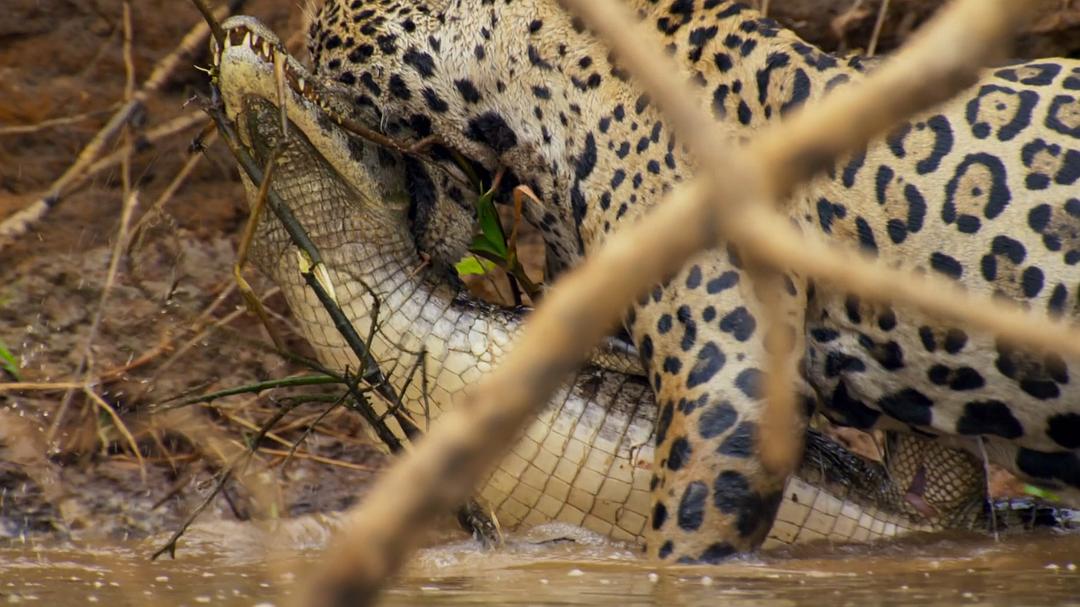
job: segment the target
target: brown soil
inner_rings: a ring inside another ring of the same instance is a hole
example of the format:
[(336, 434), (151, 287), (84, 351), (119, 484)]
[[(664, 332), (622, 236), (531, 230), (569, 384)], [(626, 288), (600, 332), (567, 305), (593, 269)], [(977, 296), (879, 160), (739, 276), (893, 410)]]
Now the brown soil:
[[(81, 381), (83, 360), (94, 391), (125, 421), (148, 463), (145, 482), (128, 439), (108, 412), (80, 391), (47, 386), (0, 392), (0, 537), (55, 528), (116, 536), (139, 535), (174, 526), (205, 492), (211, 474), (221, 469), (186, 433), (154, 426), (148, 414), (152, 405), (180, 392), (237, 386), (304, 371), (248, 341), (264, 330), (246, 314), (234, 314), (241, 304), (232, 287), (230, 268), (245, 213), (236, 173), (224, 147), (215, 143), (161, 209), (147, 218), (147, 228), (119, 263), (119, 271), (102, 305), (111, 250), (117, 237), (122, 207), (122, 178), (118, 166), (97, 173), (65, 192), (56, 208), (0, 256), (0, 341), (19, 361), (17, 377), (0, 370), (0, 380), (43, 384)], [(0, 27), (0, 219), (34, 202), (69, 166), (124, 98), (125, 70), (122, 52), (121, 0), (6, 0)], [(339, 508), (347, 504), (382, 459), (364, 438), (356, 417), (340, 412), (329, 417), (300, 451), (336, 462), (328, 466), (297, 458), (281, 475), (287, 513)], [(773, 0), (773, 14), (832, 51), (865, 48), (871, 35), (879, 0)], [(137, 86), (200, 18), (192, 6), (175, 0), (143, 0), (133, 4), (135, 77)], [(139, 193), (135, 221), (141, 220), (188, 159), (195, 128), (150, 144), (138, 144), (130, 175)], [(182, 60), (180, 68), (130, 121), (135, 140), (153, 128), (194, 109), (184, 105), (205, 87), (205, 75), (192, 66), (207, 64), (204, 50)], [(1080, 53), (1080, 1), (1056, 0), (1020, 47), (1025, 56)], [(238, 439), (274, 413), (276, 400), (266, 395), (218, 400), (216, 409), (198, 408), (199, 416)], [(896, 45), (941, 2), (926, 0), (894, 0), (881, 40), (883, 50)], [(252, 0), (243, 8), (283, 34), (305, 31), (300, 3)], [(215, 500), (215, 515), (232, 516), (245, 509), (235, 500)], [(12, 129), (64, 117), (77, 117), (68, 123), (16, 132)], [(311, 420), (322, 405), (303, 406), (287, 420)], [(50, 444), (45, 441), (65, 400), (69, 402)], [(288, 422), (284, 437), (297, 438), (304, 424)], [(283, 318), (287, 313), (280, 300), (270, 296), (268, 306)], [(302, 54), (300, 37), (288, 37), (290, 50)], [(107, 155), (124, 144), (114, 138), (102, 150)], [(251, 276), (257, 290), (266, 294), (269, 285)], [(263, 454), (265, 465), (280, 463), (280, 456)], [(290, 345), (302, 353), (304, 345), (294, 337)]]
[[(264, 334), (262, 327), (240, 309), (230, 275), (239, 230), (245, 219), (243, 198), (232, 163), (220, 143), (212, 147), (123, 258), (114, 284), (101, 304), (110, 257), (119, 227), (123, 197), (119, 167), (103, 171), (75, 187), (41, 223), (3, 252), (0, 268), (0, 341), (19, 359), (18, 380), (30, 383), (73, 382), (86, 355), (97, 392), (123, 418), (148, 462), (145, 483), (128, 441), (104, 411), (76, 389), (51, 445), (45, 440), (67, 391), (60, 388), (0, 392), (0, 490), (10, 498), (0, 505), (0, 537), (55, 528), (81, 536), (131, 537), (173, 528), (205, 495), (220, 465), (184, 433), (152, 427), (148, 412), (154, 403), (195, 388), (205, 392), (288, 376), (304, 370), (244, 340)], [(33, 203), (69, 165), (123, 98), (125, 77), (121, 43), (121, 1), (12, 0), (0, 34), (0, 217)], [(286, 513), (340, 509), (350, 503), (383, 459), (365, 438), (355, 415), (333, 413), (281, 475)], [(191, 5), (167, 0), (135, 2), (133, 51), (137, 83), (146, 78), (156, 61), (169, 53), (200, 18)], [(188, 148), (198, 129), (191, 129), (138, 150), (130, 171), (139, 194), (135, 220), (140, 220), (189, 158)], [(207, 64), (202, 44), (198, 54), (184, 59), (175, 75), (132, 121), (136, 136), (192, 109), (184, 104), (204, 87), (205, 75), (192, 67)], [(240, 440), (274, 412), (272, 399), (247, 396), (220, 400), (201, 414)], [(281, 32), (301, 30), (302, 16), (294, 3), (250, 1), (247, 8)], [(6, 128), (86, 113), (86, 120), (22, 134), (3, 133)], [(216, 499), (212, 514), (232, 517), (246, 509), (232, 486), (230, 500)], [(307, 405), (285, 421), (311, 420), (323, 405)], [(282, 302), (271, 296), (268, 307), (284, 315)], [(280, 463), (281, 457), (263, 454), (265, 465)], [(107, 155), (124, 143), (116, 139), (104, 148)], [(263, 441), (264, 446), (286, 452), (289, 446)], [(256, 289), (265, 293), (269, 286), (252, 275)], [(100, 324), (91, 340), (91, 327), (100, 309)], [(317, 464), (307, 456), (321, 456), (334, 464)], [(294, 339), (290, 345), (303, 354), (303, 343)], [(222, 293), (225, 299), (204, 314)], [(282, 435), (300, 437), (297, 429)]]

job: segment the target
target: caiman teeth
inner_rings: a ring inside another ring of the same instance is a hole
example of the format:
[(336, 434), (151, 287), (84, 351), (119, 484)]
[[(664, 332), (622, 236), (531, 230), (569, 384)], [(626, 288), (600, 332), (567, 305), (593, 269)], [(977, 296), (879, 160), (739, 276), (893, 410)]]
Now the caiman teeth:
[[(249, 49), (260, 59), (271, 64), (276, 63), (276, 56), (280, 53), (285, 60), (283, 74), (288, 87), (295, 93), (334, 117), (338, 117), (337, 111), (323, 93), (326, 85), (319, 76), (312, 76), (302, 69), (290, 64), (287, 52), (281, 44), (262, 37), (257, 33), (241, 25), (228, 28), (224, 37), (224, 50), (218, 50), (216, 41), (211, 45), (213, 65), (220, 67), (225, 52), (232, 47), (241, 45)], [(348, 120), (341, 116), (341, 120)]]
[[(260, 36), (256, 33), (241, 27), (236, 27), (229, 30), (225, 38), (225, 48), (228, 49), (232, 47), (241, 45), (250, 49), (259, 57), (268, 62), (272, 62), (275, 51), (285, 52), (278, 45)], [(221, 52), (215, 40), (211, 46), (216, 65), (220, 63)]]

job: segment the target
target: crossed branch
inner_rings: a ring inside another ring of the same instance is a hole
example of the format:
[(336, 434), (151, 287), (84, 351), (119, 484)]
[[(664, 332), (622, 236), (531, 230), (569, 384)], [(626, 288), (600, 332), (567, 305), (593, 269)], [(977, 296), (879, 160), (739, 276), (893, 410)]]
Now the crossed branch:
[[(886, 133), (894, 124), (947, 99), (976, 81), (979, 69), (1000, 57), (1008, 39), (1030, 16), (1034, 3), (1005, 0), (957, 0), (915, 38), (912, 43), (861, 84), (844, 87), (780, 125), (766, 130), (736, 154), (726, 149), (712, 119), (695, 104), (695, 96), (661, 52), (655, 33), (638, 24), (617, 0), (559, 0), (610, 46), (708, 170), (676, 189), (643, 220), (614, 234), (600, 251), (562, 279), (533, 314), (513, 351), (494, 372), (484, 377), (458, 408), (443, 415), (423, 442), (385, 474), (349, 518), (324, 561), (297, 600), (302, 605), (364, 605), (373, 603), (386, 579), (398, 570), (435, 516), (466, 499), (493, 463), (510, 448), (520, 431), (621, 316), (635, 297), (677, 272), (693, 254), (729, 241), (770, 271), (794, 271), (871, 300), (891, 300), (947, 320), (991, 332), (1015, 344), (1080, 357), (1080, 331), (1040, 314), (968, 294), (947, 279), (899, 271), (797, 232), (775, 207), (796, 187), (845, 154)], [(762, 432), (786, 431), (783, 389), (767, 391), (771, 400)], [(767, 463), (784, 470), (794, 449), (764, 455)], [(784, 366), (771, 360), (770, 370)]]

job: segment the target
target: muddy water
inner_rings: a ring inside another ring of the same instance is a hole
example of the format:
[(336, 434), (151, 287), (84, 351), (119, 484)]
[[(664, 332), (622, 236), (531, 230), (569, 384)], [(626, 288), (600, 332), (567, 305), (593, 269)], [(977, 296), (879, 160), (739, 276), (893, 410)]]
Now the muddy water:
[[(481, 553), (472, 542), (449, 543), (423, 551), (387, 594), (384, 605), (598, 605), (602, 606), (691, 605), (759, 606), (826, 605), (830, 607), (880, 605), (1080, 605), (1080, 534), (1047, 532), (1007, 537), (998, 542), (982, 535), (922, 537), (867, 546), (818, 545), (770, 553), (718, 567), (657, 569), (637, 559), (633, 550), (570, 528), (551, 528), (513, 539), (508, 547), (496, 553)], [(296, 586), (296, 579), (317, 557), (313, 547), (325, 542), (325, 531), (309, 523), (302, 529), (253, 532), (240, 526), (220, 525), (196, 531), (174, 561), (146, 562), (146, 557), (159, 542), (104, 546), (49, 546), (25, 544), (0, 548), (0, 604), (33, 604), (63, 607), (78, 605), (259, 606), (284, 605)], [(268, 541), (284, 538), (295, 551), (289, 557), (274, 548), (267, 559)]]

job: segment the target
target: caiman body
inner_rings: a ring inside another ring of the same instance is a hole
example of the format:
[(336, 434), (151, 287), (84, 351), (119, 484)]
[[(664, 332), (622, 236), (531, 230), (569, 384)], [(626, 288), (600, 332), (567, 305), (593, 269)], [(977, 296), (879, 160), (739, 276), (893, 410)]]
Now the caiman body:
[[(336, 104), (333, 89), (321, 84), (290, 57), (284, 60), (284, 99), (290, 125), (287, 143), (274, 168), (272, 188), (289, 205), (323, 256), (336, 301), (362, 336), (373, 325), (370, 350), (402, 398), (409, 417), (422, 430), (474, 382), (495, 365), (511, 345), (521, 321), (517, 314), (471, 299), (456, 278), (435, 267), (423, 267), (409, 228), (401, 156), (349, 134), (330, 116), (348, 103)], [(512, 451), (498, 464), (479, 492), (506, 529), (558, 520), (579, 525), (620, 540), (641, 540), (651, 519), (649, 496), (657, 405), (649, 385), (636, 377), (588, 366), (576, 374), (528, 428)], [(912, 487), (912, 478), (889, 477), (880, 465), (857, 458), (812, 432), (803, 466), (789, 482), (768, 542), (787, 543), (816, 539), (866, 540), (973, 522), (982, 514), (983, 475), (968, 455), (922, 443), (902, 443), (895, 455), (919, 458), (914, 470), (944, 467), (962, 471), (941, 487), (919, 487), (919, 499), (932, 503), (929, 509), (914, 507), (904, 492)], [(278, 86), (272, 61), (281, 48), (275, 36), (253, 20), (244, 18), (227, 21), (225, 50), (217, 54), (219, 83), (228, 116), (238, 124), (243, 140), (263, 166), (281, 139)], [(276, 218), (266, 213), (258, 229), (251, 259), (282, 289), (302, 331), (323, 363), (338, 370), (356, 370), (359, 363), (301, 276), (297, 250)], [(391, 415), (386, 421), (401, 439), (405, 434)], [(250, 200), (259, 186), (244, 177)], [(425, 363), (412, 375), (419, 356)]]

